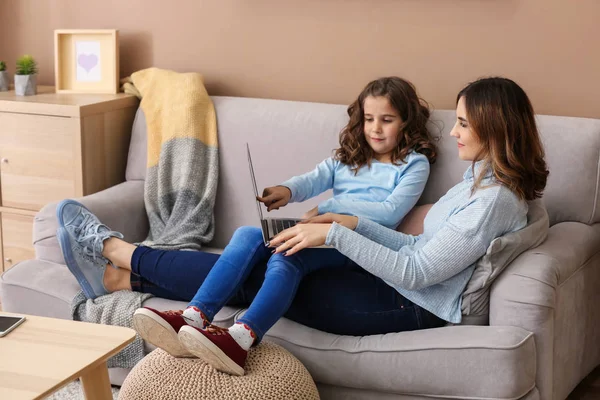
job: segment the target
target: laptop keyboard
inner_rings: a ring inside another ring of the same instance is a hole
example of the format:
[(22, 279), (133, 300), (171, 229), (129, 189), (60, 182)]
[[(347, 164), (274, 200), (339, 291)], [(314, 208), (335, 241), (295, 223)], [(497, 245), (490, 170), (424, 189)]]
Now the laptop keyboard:
[(292, 227), (297, 224), (298, 220), (272, 220), (273, 222), (275, 234), (277, 234), (286, 229)]

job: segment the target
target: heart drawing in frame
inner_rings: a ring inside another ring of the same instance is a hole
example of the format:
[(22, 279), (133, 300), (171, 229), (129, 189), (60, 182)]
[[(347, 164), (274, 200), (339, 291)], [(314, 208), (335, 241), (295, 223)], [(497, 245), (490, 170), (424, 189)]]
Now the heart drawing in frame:
[(80, 54), (77, 61), (79, 66), (80, 66), (88, 73), (95, 67), (98, 65), (98, 56), (95, 54)]

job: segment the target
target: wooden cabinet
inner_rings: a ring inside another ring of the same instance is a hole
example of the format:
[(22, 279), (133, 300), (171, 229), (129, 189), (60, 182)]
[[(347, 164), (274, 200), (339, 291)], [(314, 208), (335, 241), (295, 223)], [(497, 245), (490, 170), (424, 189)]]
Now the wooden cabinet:
[(138, 102), (135, 97), (124, 94), (57, 94), (52, 87), (38, 87), (38, 95), (21, 97), (15, 95), (14, 91), (0, 93), (0, 177), (1, 271), (10, 268), (18, 262), (35, 256), (32, 241), (33, 217), (46, 204), (68, 198), (81, 197), (104, 189), (124, 181), (127, 156), (131, 130)]

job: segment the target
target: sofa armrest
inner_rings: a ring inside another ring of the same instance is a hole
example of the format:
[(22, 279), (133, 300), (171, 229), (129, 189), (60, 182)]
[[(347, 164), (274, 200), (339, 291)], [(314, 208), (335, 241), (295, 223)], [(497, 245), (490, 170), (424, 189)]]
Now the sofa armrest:
[[(144, 181), (127, 181), (91, 195), (76, 199), (97, 215), (100, 220), (112, 229), (123, 233), (126, 241), (131, 242), (140, 242), (146, 238), (149, 228), (144, 202)], [(45, 205), (35, 217), (33, 231), (33, 242), (37, 259), (64, 264), (64, 259), (56, 238), (56, 231), (58, 227), (56, 216), (56, 207), (58, 202)]]
[[(582, 313), (589, 309), (589, 293), (582, 293), (566, 282), (582, 272), (583, 268), (600, 249), (600, 224), (589, 225), (575, 222), (564, 222), (552, 226), (549, 230), (547, 239), (539, 246), (525, 252), (515, 259), (497, 279), (492, 286), (490, 302), (490, 325), (520, 327), (535, 334), (538, 368), (536, 382), (541, 398), (552, 398), (557, 379), (569, 379), (564, 376), (553, 376), (555, 343), (562, 343), (571, 353), (568, 357), (581, 357), (584, 351), (583, 344), (571, 343), (571, 337), (560, 337), (559, 330), (563, 329), (555, 323), (556, 318), (565, 311), (566, 306), (560, 303), (566, 299), (578, 299), (577, 309)], [(580, 315), (576, 318), (586, 319), (585, 315)], [(555, 360), (564, 363), (568, 360)]]

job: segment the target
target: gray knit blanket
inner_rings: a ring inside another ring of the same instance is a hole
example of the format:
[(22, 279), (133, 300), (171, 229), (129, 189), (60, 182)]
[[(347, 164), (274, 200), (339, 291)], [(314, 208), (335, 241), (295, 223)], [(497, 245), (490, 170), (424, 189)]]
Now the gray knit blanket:
[[(218, 178), (218, 149), (216, 115), (213, 104), (204, 87), (201, 75), (194, 73), (184, 74), (153, 68), (135, 72), (125, 81), (124, 90), (141, 98), (141, 106), (147, 122), (148, 152), (147, 170), (144, 193), (145, 204), (150, 226), (149, 234), (142, 245), (169, 250), (200, 250), (202, 245), (212, 240), (214, 233), (214, 208)], [(151, 295), (134, 292), (120, 291), (88, 301), (81, 291), (72, 301), (72, 316), (74, 320), (131, 327), (133, 313)], [(143, 342), (138, 336), (135, 341), (109, 360), (109, 367), (131, 368), (144, 357)]]

